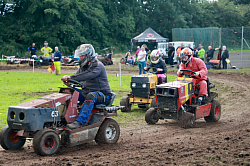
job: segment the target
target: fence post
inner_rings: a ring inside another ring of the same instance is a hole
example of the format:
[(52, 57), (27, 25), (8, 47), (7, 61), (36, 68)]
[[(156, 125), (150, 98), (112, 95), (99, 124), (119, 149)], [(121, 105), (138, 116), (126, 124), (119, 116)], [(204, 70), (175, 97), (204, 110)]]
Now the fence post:
[(241, 70), (243, 68), (242, 65), (242, 61), (243, 47), (243, 32), (244, 26), (242, 26), (242, 36), (241, 49)]
[(119, 63), (120, 75), (120, 88), (121, 86), (121, 63)]

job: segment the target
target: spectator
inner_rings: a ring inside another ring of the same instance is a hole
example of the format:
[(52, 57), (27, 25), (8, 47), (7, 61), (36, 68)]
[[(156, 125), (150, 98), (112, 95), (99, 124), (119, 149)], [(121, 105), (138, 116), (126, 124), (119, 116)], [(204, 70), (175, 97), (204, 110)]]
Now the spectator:
[(182, 49), (184, 49), (183, 44), (182, 42), (181, 45), (177, 47), (176, 51), (177, 57), (177, 64), (178, 66), (181, 62), (180, 61), (180, 57), (179, 57)]
[(138, 54), (140, 50), (140, 46), (137, 46), (137, 49), (135, 55), (136, 60), (138, 58)]
[(149, 54), (151, 51), (151, 49), (150, 51), (146, 44), (143, 44), (143, 45), (145, 48), (146, 53), (146, 57), (145, 62), (148, 63), (148, 60)]
[(221, 55), (222, 61), (223, 69), (227, 69), (227, 64), (226, 59), (230, 58), (229, 57), (229, 54), (227, 48), (226, 50), (226, 46), (223, 46), (223, 49)]
[(130, 52), (127, 52), (127, 56), (126, 54), (128, 64), (131, 65), (133, 65), (135, 61), (134, 57), (132, 56), (131, 56)]
[(48, 42), (46, 40), (44, 43), (44, 46), (41, 50), (41, 51), (44, 55), (42, 56), (46, 58), (45, 59), (49, 61), (51, 59), (50, 54), (53, 50), (54, 49), (52, 49), (48, 46)]
[(188, 43), (188, 48), (193, 51), (192, 52), (194, 55), (194, 49), (190, 47), (192, 46), (189, 44)]
[(175, 50), (175, 49), (172, 45), (170, 42), (168, 52), (168, 57), (170, 65), (173, 66), (173, 61)]
[(193, 57), (197, 57), (198, 56), (198, 52), (195, 50), (199, 49), (197, 47), (193, 47), (194, 52)]
[(35, 43), (32, 43), (32, 46), (28, 47), (28, 50), (31, 54), (30, 58), (36, 57), (36, 51), (37, 51), (39, 50), (35, 47)]
[(204, 62), (205, 49), (204, 51), (203, 46), (201, 46), (201, 48), (198, 52), (198, 58), (202, 59)]
[(213, 59), (214, 53), (214, 51), (220, 49), (220, 45), (218, 48), (212, 49), (212, 47), (210, 46), (208, 46), (208, 49), (206, 53), (206, 59), (208, 64), (209, 60)]
[(138, 63), (139, 71), (139, 75), (143, 74), (142, 73), (142, 71), (144, 75), (146, 73), (144, 69), (145, 65), (146, 55), (148, 53), (146, 53), (144, 45), (142, 45), (141, 48), (141, 50), (140, 50), (138, 55), (137, 62), (140, 62)]
[(56, 45), (54, 55), (54, 59), (55, 73), (56, 75), (60, 75), (61, 67), (61, 58), (62, 56), (60, 51), (59, 51), (57, 46)]
[(72, 129), (81, 127), (85, 125), (93, 108), (95, 103), (102, 104), (106, 104), (110, 102), (111, 96), (111, 92), (107, 75), (106, 70), (104, 66), (100, 61), (95, 58), (96, 56), (94, 48), (91, 44), (83, 44), (76, 48), (75, 57), (80, 57), (79, 64), (80, 67), (73, 76), (68, 76), (66, 75), (62, 77), (62, 81), (68, 86), (67, 80), (72, 79), (81, 82), (84, 88), (80, 89), (75, 88), (75, 90), (79, 92), (79, 96), (78, 100), (81, 102), (84, 102), (79, 113), (78, 117), (74, 123), (66, 125)]

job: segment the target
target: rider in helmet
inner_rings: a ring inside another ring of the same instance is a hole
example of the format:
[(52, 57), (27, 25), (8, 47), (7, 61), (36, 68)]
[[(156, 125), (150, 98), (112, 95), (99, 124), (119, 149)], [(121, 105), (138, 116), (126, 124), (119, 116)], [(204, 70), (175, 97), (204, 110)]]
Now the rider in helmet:
[[(201, 101), (206, 98), (207, 92), (207, 81), (206, 83), (207, 78), (206, 76), (207, 72), (208, 72), (205, 64), (202, 60), (198, 58), (194, 58), (193, 55), (192, 50), (188, 48), (185, 48), (181, 51), (180, 56), (181, 62), (180, 67), (177, 73), (178, 78), (179, 77), (181, 77), (184, 75), (183, 71), (179, 71), (182, 69), (186, 69), (191, 70), (195, 72), (195, 81), (198, 81), (195, 83), (199, 84), (198, 88), (200, 89), (199, 93), (198, 104), (201, 104)], [(185, 72), (188, 74), (191, 72)]]
[(106, 70), (102, 62), (101, 62), (95, 58), (96, 55), (93, 46), (90, 44), (83, 44), (79, 46), (78, 46), (76, 50), (75, 51), (75, 57), (79, 57), (79, 63), (80, 67), (73, 76), (68, 76), (66, 75), (62, 77), (62, 81), (67, 85), (67, 81), (68, 79), (72, 79), (81, 82), (84, 88), (82, 89), (76, 89), (79, 93), (79, 99), (77, 99), (81, 102), (84, 102), (82, 106), (79, 114), (78, 117), (74, 123), (66, 125), (72, 129), (84, 126), (87, 121), (95, 103), (101, 104), (105, 104), (109, 102), (110, 102), (111, 96), (111, 92), (106, 72)]
[(167, 70), (166, 63), (161, 59), (160, 55), (160, 51), (158, 50), (153, 50), (150, 56), (151, 64), (150, 62), (149, 66), (144, 68), (145, 71), (150, 69), (151, 67), (155, 73), (156, 72), (158, 80), (158, 84), (160, 84), (164, 82), (167, 82), (165, 72), (166, 74)]

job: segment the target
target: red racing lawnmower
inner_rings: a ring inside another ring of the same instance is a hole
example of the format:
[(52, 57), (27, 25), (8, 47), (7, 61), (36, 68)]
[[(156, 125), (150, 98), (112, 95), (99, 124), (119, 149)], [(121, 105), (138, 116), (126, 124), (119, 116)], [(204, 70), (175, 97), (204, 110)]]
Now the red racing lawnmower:
[(7, 119), (8, 125), (1, 130), (0, 137), (0, 143), (3, 148), (7, 150), (10, 149), (16, 149), (20, 148), (25, 144), (26, 138), (33, 138), (33, 147), (35, 152), (40, 155), (51, 155), (57, 153), (61, 145), (69, 146), (73, 146), (93, 141), (94, 140), (99, 144), (114, 144), (119, 140), (120, 130), (118, 123), (114, 120), (107, 117), (116, 116), (117, 114), (117, 110), (123, 108), (122, 106), (116, 106), (112, 104), (116, 95), (112, 92), (112, 97), (110, 101), (107, 105), (101, 104), (95, 106), (91, 113), (87, 122), (83, 127), (72, 130), (66, 127), (67, 124), (75, 121), (78, 116), (81, 106), (78, 102), (79, 93), (75, 89), (75, 87), (82, 87), (81, 83), (71, 79), (69, 79), (70, 86), (66, 87), (61, 87), (59, 93), (56, 93), (49, 95), (24, 103), (14, 106), (9, 107)]
[(157, 85), (156, 90), (156, 101), (157, 107), (152, 108), (148, 109), (145, 115), (145, 121), (149, 124), (153, 124), (157, 123), (159, 119), (173, 119), (180, 120), (181, 126), (185, 128), (192, 127), (196, 119), (203, 118), (208, 122), (216, 122), (220, 119), (221, 113), (221, 107), (219, 101), (215, 100), (219, 93), (214, 92), (210, 92), (210, 89), (215, 87), (215, 85), (207, 80), (207, 92), (208, 96), (202, 101), (201, 106), (197, 104), (199, 92), (198, 85), (196, 79), (194, 78), (195, 72), (187, 69), (181, 69), (184, 73), (185, 77), (178, 77), (176, 81), (171, 82), (159, 85)]

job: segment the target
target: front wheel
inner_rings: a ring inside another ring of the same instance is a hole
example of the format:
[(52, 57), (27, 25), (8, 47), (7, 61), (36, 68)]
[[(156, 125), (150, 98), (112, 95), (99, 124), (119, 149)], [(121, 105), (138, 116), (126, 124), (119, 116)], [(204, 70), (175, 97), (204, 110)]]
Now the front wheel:
[(122, 107), (121, 112), (130, 112), (131, 110), (131, 104), (129, 102), (129, 97), (127, 96), (125, 96), (121, 98), (120, 102), (120, 106), (125, 106), (125, 108), (123, 108)]
[(120, 134), (120, 129), (118, 124), (114, 119), (106, 118), (99, 129), (95, 139), (96, 143), (101, 144), (113, 144), (117, 142), (119, 138)]
[(39, 155), (45, 156), (49, 155), (53, 155), (53, 154), (57, 153), (60, 147), (60, 140), (59, 136), (55, 131), (51, 129), (46, 128), (41, 130), (36, 133), (33, 139), (33, 148), (35, 152)]
[(149, 124), (156, 124), (158, 122), (159, 118), (157, 111), (157, 109), (155, 108), (149, 108), (146, 113), (145, 116), (145, 121)]
[(3, 148), (7, 150), (10, 149), (17, 149), (21, 148), (25, 144), (26, 138), (24, 137), (16, 136), (16, 132), (8, 126), (4, 126), (6, 127), (2, 128), (0, 135), (0, 143), (2, 147)]
[(221, 113), (221, 107), (219, 101), (215, 100), (213, 100), (211, 106), (210, 115), (206, 117), (204, 117), (204, 118), (206, 122), (216, 122), (220, 119)]

